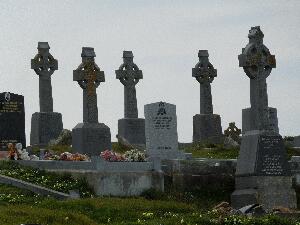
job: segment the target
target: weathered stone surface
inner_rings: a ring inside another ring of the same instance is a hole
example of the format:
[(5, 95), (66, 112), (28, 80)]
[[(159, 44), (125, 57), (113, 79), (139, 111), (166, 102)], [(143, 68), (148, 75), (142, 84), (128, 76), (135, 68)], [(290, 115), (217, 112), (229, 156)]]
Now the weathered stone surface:
[(126, 139), (130, 144), (145, 144), (145, 124), (144, 119), (139, 119), (138, 116), (137, 101), (136, 94), (136, 90), (135, 86), (138, 84), (139, 80), (143, 78), (142, 71), (138, 67), (133, 61), (133, 55), (132, 51), (123, 51), (123, 63), (119, 68), (119, 69), (115, 71), (117, 77), (124, 86), (124, 119), (120, 119), (118, 122), (118, 137), (122, 139)]
[(25, 96), (15, 94), (13, 93), (5, 92), (0, 94), (0, 151), (7, 150), (7, 143), (22, 143), (23, 146), (26, 146), (25, 125), (24, 97)]
[(38, 54), (31, 61), (31, 67), (39, 77), (39, 93), (40, 113), (33, 113), (31, 120), (31, 126), (30, 145), (47, 145), (50, 140), (57, 138), (59, 134), (63, 129), (62, 114), (53, 112), (53, 101), (52, 94), (51, 77), (54, 71), (58, 69), (58, 63), (49, 52), (50, 48), (48, 42), (38, 42)]
[(193, 142), (204, 141), (206, 141), (214, 143), (221, 143), (222, 141), (222, 134), (221, 119), (219, 115), (215, 114), (196, 114), (193, 118)]
[[(255, 127), (254, 118), (251, 113), (251, 108), (246, 108), (242, 110), (242, 133), (244, 134), (248, 131), (254, 130), (258, 128)], [(277, 110), (276, 108), (268, 107), (269, 111), (269, 130), (273, 131), (274, 132), (279, 133), (278, 121), (277, 114)]]
[(175, 105), (163, 102), (159, 102), (155, 103), (144, 105), (145, 121), (146, 148), (146, 155), (150, 157), (158, 157), (162, 159), (181, 159), (185, 158), (184, 152), (178, 151), (178, 143), (177, 124), (176, 107)]
[(82, 62), (77, 69), (73, 71), (73, 80), (78, 82), (79, 86), (83, 89), (83, 123), (80, 123), (75, 126), (72, 131), (72, 147), (78, 152), (90, 155), (99, 155), (101, 151), (111, 149), (111, 135), (109, 127), (102, 123), (98, 123), (98, 117), (97, 96), (96, 89), (100, 84), (100, 83), (105, 81), (104, 72), (100, 70), (94, 59), (95, 55), (94, 48), (87, 47), (83, 47), (81, 56), (82, 58)]
[(33, 145), (44, 146), (48, 145), (49, 141), (57, 138), (63, 129), (62, 117), (61, 113), (53, 112), (37, 112), (33, 114), (32, 113), (31, 123), (30, 144)]
[(209, 61), (208, 56), (208, 50), (199, 50), (198, 57), (199, 57), (199, 61), (192, 70), (192, 76), (196, 78), (196, 79), (200, 84), (200, 115), (196, 114), (193, 118), (193, 142), (203, 141), (216, 142), (220, 142), (220, 134), (222, 134), (221, 122), (220, 115), (213, 115), (213, 108), (211, 90), (211, 83), (217, 75), (217, 71)]
[(249, 43), (239, 56), (240, 65), (250, 79), (250, 96), (251, 108), (243, 110), (243, 134), (240, 152), (237, 162), (236, 175), (236, 188), (231, 197), (233, 208), (239, 208), (248, 205), (257, 203), (263, 206), (265, 210), (270, 210), (275, 207), (279, 207), (296, 208), (297, 205), (295, 192), (292, 187), (291, 171), (287, 159), (287, 155), (282, 138), (278, 133), (278, 125), (276, 113), (276, 109), (269, 110), (266, 79), (276, 65), (275, 56), (270, 54), (269, 50), (263, 43), (263, 34), (259, 27), (252, 27), (249, 33)]
[(101, 151), (107, 150), (111, 149), (111, 137), (110, 128), (104, 124), (102, 123), (78, 123), (72, 130), (72, 148), (77, 152), (89, 155), (89, 156), (100, 155)]
[(124, 137), (129, 144), (133, 144), (144, 145), (145, 143), (145, 119), (141, 118), (125, 118), (118, 120), (118, 137)]
[(240, 130), (235, 124), (235, 122), (230, 122), (228, 127), (225, 131), (224, 129), (224, 135), (227, 137), (229, 137), (235, 141), (235, 142), (240, 143), (241, 128)]
[(295, 136), (293, 141), (292, 142), (292, 146), (295, 147), (300, 147), (300, 136)]

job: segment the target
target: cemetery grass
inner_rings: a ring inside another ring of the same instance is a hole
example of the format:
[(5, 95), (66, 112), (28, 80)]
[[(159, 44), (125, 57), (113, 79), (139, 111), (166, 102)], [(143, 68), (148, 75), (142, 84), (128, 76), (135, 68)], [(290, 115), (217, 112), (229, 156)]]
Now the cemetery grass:
[(62, 225), (66, 224), (77, 225), (90, 225), (111, 224), (115, 225), (124, 224), (142, 224), (155, 225), (159, 224), (166, 225), (176, 225), (180, 224), (185, 225), (222, 225), (220, 224), (230, 225), (300, 225), (294, 220), (290, 220), (274, 216), (268, 216), (261, 218), (250, 219), (245, 217), (231, 216), (224, 217), (213, 210), (208, 211), (193, 204), (189, 204), (171, 200), (149, 200), (141, 197), (133, 198), (113, 198), (109, 197), (101, 198), (88, 198), (76, 200), (72, 200), (60, 201), (48, 198), (39, 197), (35, 199), (30, 193), (26, 193), (21, 190), (4, 185), (0, 185), (0, 189), (1, 193), (9, 194), (26, 194), (26, 200), (16, 201), (0, 200), (0, 217), (1, 225), (12, 225), (24, 223), (37, 223), (45, 225)]
[[(5, 185), (0, 185), (0, 217), (1, 225), (9, 225), (25, 223), (35, 223), (53, 225), (70, 224), (75, 225), (118, 224), (147, 224), (152, 225), (156, 224), (169, 225), (179, 224), (218, 225), (224, 224), (229, 225), (233, 224), (248, 225), (252, 224), (261, 225), (271, 225), (275, 224), (288, 225), (300, 225), (294, 221), (272, 216), (256, 219), (250, 219), (234, 216), (224, 217), (212, 210), (212, 207), (221, 201), (228, 200), (232, 190), (229, 188), (222, 191), (213, 189), (205, 190), (196, 190), (192, 192), (177, 191), (167, 184), (165, 193), (153, 190), (149, 190), (143, 193), (142, 197), (128, 198), (116, 198), (110, 197), (96, 198), (91, 195), (92, 198), (87, 198), (72, 200), (61, 201), (36, 195), (28, 191)], [(28, 168), (21, 166), (17, 169), (13, 162), (4, 162), (0, 164), (0, 169), (11, 169), (19, 171), (22, 175), (22, 178), (31, 176), (22, 174), (25, 170), (30, 173)], [(42, 176), (47, 176), (54, 185), (58, 179), (52, 173), (44, 172)], [(69, 179), (66, 174), (63, 179)]]
[[(195, 143), (188, 147), (186, 147), (182, 150), (188, 153), (192, 153), (193, 158), (201, 158), (220, 159), (237, 159), (239, 154), (239, 148), (233, 148), (229, 149), (225, 148), (222, 144), (211, 144), (199, 143)], [(294, 149), (288, 145), (285, 146), (285, 147), (287, 151), (288, 159), (289, 159), (293, 156), (300, 156), (300, 151), (295, 149)]]

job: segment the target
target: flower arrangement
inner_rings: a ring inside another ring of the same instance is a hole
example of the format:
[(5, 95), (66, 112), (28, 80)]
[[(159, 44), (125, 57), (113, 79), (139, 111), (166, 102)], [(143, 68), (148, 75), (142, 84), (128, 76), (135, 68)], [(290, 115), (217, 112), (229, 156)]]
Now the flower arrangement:
[(90, 160), (88, 156), (83, 154), (77, 153), (71, 154), (73, 153), (68, 152), (64, 152), (60, 154), (60, 156), (53, 154), (49, 152), (47, 152), (44, 157), (44, 160), (54, 160), (71, 161), (88, 161)]
[(109, 161), (115, 162), (120, 161), (124, 161), (125, 159), (123, 155), (121, 154), (119, 154), (109, 150), (106, 150), (102, 152), (101, 151), (100, 155), (104, 160)]
[(108, 150), (103, 151), (100, 155), (104, 160), (114, 162), (119, 162), (123, 161), (132, 162), (141, 162), (145, 161), (145, 153), (140, 151), (136, 149), (132, 149), (132, 150), (127, 151), (123, 154), (116, 153), (112, 151)]
[(145, 153), (140, 151), (137, 149), (131, 149), (133, 150), (126, 151), (124, 155), (125, 159), (125, 161), (136, 162), (141, 162), (145, 161)]

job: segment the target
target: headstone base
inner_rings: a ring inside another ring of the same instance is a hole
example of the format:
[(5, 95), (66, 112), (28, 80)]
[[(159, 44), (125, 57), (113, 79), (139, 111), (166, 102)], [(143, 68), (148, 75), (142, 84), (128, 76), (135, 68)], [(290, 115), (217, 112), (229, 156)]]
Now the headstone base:
[(275, 207), (280, 207), (296, 209), (297, 207), (296, 194), (294, 189), (292, 187), (292, 177), (288, 176), (252, 176), (250, 177), (236, 177), (236, 189), (231, 196), (231, 204), (233, 208), (237, 209), (243, 207), (247, 205), (256, 204), (261, 204), (265, 210), (270, 211)]
[(277, 206), (289, 208), (296, 208), (296, 195), (294, 190), (292, 187), (292, 180), (290, 168), (288, 163), (286, 150), (281, 136), (273, 131), (261, 131), (255, 130), (253, 131), (248, 131), (242, 138), (241, 148), (237, 162), (236, 172), (235, 189), (231, 197), (231, 203), (234, 208), (240, 208), (244, 206), (257, 203), (263, 205), (264, 209), (269, 210)]
[(118, 120), (118, 138), (123, 139), (124, 139), (129, 143), (127, 144), (140, 145), (145, 145), (145, 119), (141, 118), (124, 118)]
[(57, 112), (37, 112), (33, 114), (32, 113), (31, 123), (30, 144), (34, 146), (44, 146), (48, 145), (49, 141), (57, 138), (63, 129), (62, 116), (62, 114)]
[[(252, 118), (251, 109), (252, 108), (244, 108), (246, 109), (242, 109), (242, 134), (244, 134), (248, 131), (254, 130), (258, 129), (255, 126), (254, 122), (254, 118)], [(275, 108), (269, 107), (269, 123), (270, 129), (278, 134), (279, 133), (278, 122), (277, 113), (277, 109)]]
[(170, 150), (166, 150), (156, 151), (158, 150), (151, 152), (152, 151), (147, 149), (146, 152), (146, 154), (150, 160), (153, 158), (160, 158), (162, 160), (168, 159), (169, 160), (174, 159), (183, 160), (191, 158), (190, 155), (190, 154), (182, 152), (183, 151), (176, 150), (178, 151)]
[(193, 118), (193, 142), (199, 142), (203, 141), (213, 143), (221, 143), (222, 141), (222, 133), (221, 120), (220, 115), (214, 114), (196, 114)]
[(111, 150), (111, 136), (110, 129), (109, 127), (102, 123), (78, 123), (72, 130), (72, 148), (73, 148), (75, 152), (86, 154), (90, 156), (99, 156), (101, 152), (101, 151), (108, 150), (106, 149)]

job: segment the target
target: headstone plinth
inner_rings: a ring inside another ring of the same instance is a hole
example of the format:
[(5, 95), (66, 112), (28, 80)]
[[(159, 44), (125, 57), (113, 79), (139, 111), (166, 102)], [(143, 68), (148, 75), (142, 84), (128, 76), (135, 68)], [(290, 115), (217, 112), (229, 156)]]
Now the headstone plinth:
[(17, 143), (22, 143), (23, 146), (26, 146), (25, 125), (25, 117), (24, 100), (24, 96), (8, 92), (3, 92), (5, 93), (0, 93), (0, 151), (7, 151), (7, 144), (10, 143), (16, 144)]
[(137, 65), (133, 61), (133, 55), (132, 51), (123, 51), (123, 63), (119, 68), (119, 69), (115, 71), (117, 77), (124, 86), (124, 118), (119, 120), (118, 121), (118, 139), (125, 139), (127, 143), (135, 145), (145, 145), (145, 120), (142, 118), (138, 118), (137, 100), (136, 95), (136, 90), (135, 86), (138, 84), (139, 80), (143, 78), (142, 70), (139, 69)]
[(120, 138), (124, 138), (129, 144), (138, 145), (145, 145), (145, 119), (141, 118), (124, 118), (118, 120), (118, 137)]
[(82, 58), (82, 62), (77, 69), (73, 71), (73, 80), (78, 82), (79, 86), (83, 89), (83, 122), (76, 125), (72, 130), (72, 147), (75, 151), (92, 156), (98, 156), (102, 151), (111, 149), (111, 137), (110, 128), (104, 124), (98, 122), (98, 117), (97, 96), (96, 89), (100, 84), (100, 83), (105, 81), (104, 72), (100, 70), (97, 64), (95, 63), (94, 58), (96, 56), (93, 48), (83, 47), (81, 56)]
[[(254, 117), (251, 112), (251, 108), (244, 108), (246, 109), (242, 109), (242, 133), (244, 134), (248, 131), (252, 130), (256, 130), (254, 122), (253, 124)], [(277, 109), (272, 107), (268, 107), (269, 117), (269, 124), (270, 130), (275, 131), (273, 132), (279, 133), (278, 121), (277, 114)]]
[(249, 33), (249, 44), (243, 49), (239, 59), (240, 67), (243, 67), (246, 74), (250, 79), (250, 95), (251, 109), (243, 111), (243, 125), (248, 124), (247, 129), (243, 134), (239, 156), (237, 161), (235, 186), (235, 190), (231, 197), (231, 203), (234, 208), (238, 208), (252, 204), (261, 204), (265, 210), (270, 211), (275, 207), (296, 208), (297, 204), (295, 191), (292, 187), (291, 171), (288, 163), (287, 154), (282, 137), (278, 133), (270, 121), (274, 115), (270, 115), (270, 109), (268, 106), (268, 102), (266, 78), (270, 75), (271, 71), (276, 65), (275, 56), (270, 54), (269, 50), (263, 43), (263, 34), (259, 27), (252, 27)]
[(197, 142), (202, 141), (212, 143), (221, 143), (222, 141), (222, 134), (221, 119), (220, 115), (214, 114), (197, 114), (193, 116), (193, 142)]
[(208, 50), (199, 50), (198, 57), (199, 57), (199, 61), (193, 69), (192, 74), (200, 84), (200, 114), (196, 114), (193, 118), (193, 142), (199, 142), (222, 143), (222, 134), (221, 119), (219, 115), (213, 113), (213, 108), (211, 90), (211, 83), (217, 75), (217, 71), (209, 61), (208, 56)]
[(77, 152), (84, 154), (91, 155), (89, 156), (99, 155), (102, 151), (111, 149), (111, 137), (110, 128), (106, 125), (102, 123), (78, 123), (72, 130), (72, 148)]
[(172, 159), (186, 159), (188, 155), (178, 150), (178, 143), (177, 124), (176, 107), (175, 105), (163, 102), (156, 103), (148, 104), (144, 106), (145, 122), (146, 144), (146, 153), (149, 158)]
[(38, 53), (35, 58), (31, 60), (31, 67), (39, 77), (39, 90), (40, 112), (36, 112), (32, 115), (31, 122), (30, 144), (34, 146), (44, 146), (48, 145), (49, 141), (58, 137), (63, 128), (62, 116), (61, 113), (53, 112), (53, 100), (52, 95), (51, 76), (58, 68), (57, 61), (49, 52), (50, 46), (49, 48), (48, 42), (38, 42)]
[(53, 139), (57, 138), (63, 129), (62, 118), (62, 114), (57, 112), (36, 112), (32, 114), (31, 123), (31, 128), (30, 141), (31, 145), (45, 146), (48, 145), (49, 141)]

